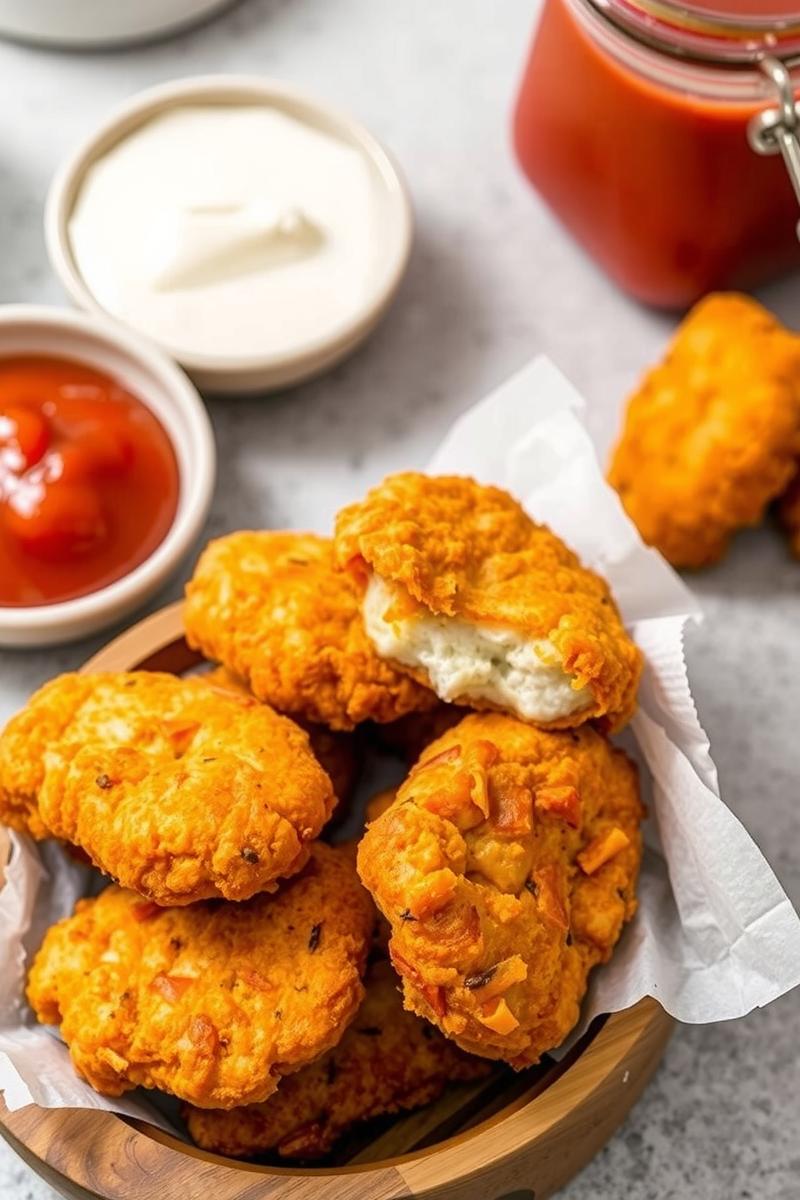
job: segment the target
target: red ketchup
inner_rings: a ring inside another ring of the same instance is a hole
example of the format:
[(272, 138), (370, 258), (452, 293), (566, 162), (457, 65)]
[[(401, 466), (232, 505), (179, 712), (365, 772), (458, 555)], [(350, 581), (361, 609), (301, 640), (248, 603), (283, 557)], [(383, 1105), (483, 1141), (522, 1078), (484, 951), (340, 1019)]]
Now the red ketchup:
[(800, 28), (800, 3), (783, 0), (686, 0), (679, 5), (632, 0), (546, 0), (524, 77), (515, 116), (515, 141), (518, 158), (529, 179), (581, 245), (620, 286), (644, 302), (667, 308), (686, 308), (707, 291), (720, 288), (748, 288), (800, 264), (800, 250), (795, 229), (800, 211), (781, 157), (759, 157), (748, 144), (747, 129), (752, 116), (779, 103), (775, 86), (753, 62), (753, 46), (769, 40), (778, 55), (800, 46), (800, 29), (789, 30), (785, 19), (791, 14)]
[(130, 572), (154, 551), (168, 533), (176, 514), (179, 490), (179, 472), (173, 448), (165, 430), (148, 407), (110, 376), (77, 362), (47, 357), (0, 358), (0, 604), (7, 606), (43, 605), (91, 593)]

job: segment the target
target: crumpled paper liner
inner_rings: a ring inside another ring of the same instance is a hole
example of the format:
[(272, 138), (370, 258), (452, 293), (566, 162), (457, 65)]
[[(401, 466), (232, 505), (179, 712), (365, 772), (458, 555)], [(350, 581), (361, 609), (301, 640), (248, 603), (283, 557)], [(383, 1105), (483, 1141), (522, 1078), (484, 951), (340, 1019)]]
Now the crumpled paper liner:
[[(605, 482), (581, 417), (582, 399), (548, 360), (540, 357), (457, 421), (428, 466), (432, 473), (464, 473), (511, 490), (536, 520), (549, 525), (592, 567), (606, 576), (647, 662), (632, 732), (652, 783), (651, 818), (645, 827), (647, 847), (639, 885), (639, 910), (608, 964), (594, 970), (581, 1021), (582, 1030), (596, 1014), (623, 1010), (649, 994), (680, 1022), (704, 1023), (740, 1017), (800, 984), (800, 920), (756, 845), (719, 797), (716, 769), (691, 696), (682, 646), (684, 624), (700, 614), (691, 593), (655, 551), (645, 548), (612, 489)], [(66, 1049), (53, 1033), (36, 1024), (24, 1001), (25, 962), (49, 924), (71, 911), (75, 899), (91, 886), (92, 873), (71, 863), (58, 849), (12, 834), (12, 854), (0, 900), (0, 1088), (11, 1111), (28, 1104), (107, 1109), (170, 1127), (146, 1100), (102, 1098), (73, 1074)]]

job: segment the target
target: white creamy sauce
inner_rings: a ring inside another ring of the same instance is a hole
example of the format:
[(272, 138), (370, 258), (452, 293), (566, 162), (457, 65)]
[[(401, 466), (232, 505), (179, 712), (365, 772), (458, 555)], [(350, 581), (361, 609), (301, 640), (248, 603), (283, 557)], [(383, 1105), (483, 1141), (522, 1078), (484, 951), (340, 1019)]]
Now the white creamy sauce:
[(380, 577), (372, 575), (367, 588), (363, 608), (366, 632), (381, 657), (423, 669), (427, 674), (432, 688), (442, 700), (452, 701), (461, 698), (483, 699), (499, 706), (526, 720), (548, 722), (568, 716), (588, 706), (591, 700), (589, 689), (572, 687), (572, 677), (562, 670), (556, 648), (546, 639), (526, 641), (512, 630), (482, 625), (474, 625), (457, 618), (430, 614), (389, 621), (384, 618), (395, 593)]
[(85, 283), (105, 310), (182, 355), (267, 357), (292, 353), (331, 335), (362, 309), (376, 265), (376, 184), (371, 161), (356, 148), (266, 105), (177, 106), (150, 120), (115, 145), (88, 169), (68, 225), (72, 252)]

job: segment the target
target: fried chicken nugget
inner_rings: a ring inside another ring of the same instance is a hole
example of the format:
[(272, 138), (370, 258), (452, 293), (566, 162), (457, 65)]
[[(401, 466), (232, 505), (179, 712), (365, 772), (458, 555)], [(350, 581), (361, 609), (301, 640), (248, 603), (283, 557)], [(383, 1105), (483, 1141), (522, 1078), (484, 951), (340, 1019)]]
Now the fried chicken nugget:
[(186, 591), (185, 622), (188, 643), (209, 658), (218, 661), (246, 683), (255, 695), (281, 712), (338, 730), (350, 730), (367, 718), (381, 723), (436, 704), (433, 694), (384, 661), (373, 650), (360, 617), (358, 590), (350, 578), (334, 570), (332, 542), (312, 534), (267, 531), (234, 533), (211, 542), (202, 555)]
[(791, 553), (800, 560), (800, 468), (794, 475), (787, 489), (780, 498), (778, 506), (778, 516), (787, 536)]
[[(336, 798), (340, 801), (350, 800), (357, 783), (361, 767), (361, 758), (354, 735), (330, 730), (326, 727), (295, 717), (295, 721), (308, 735), (312, 751), (320, 764), (330, 778)], [(224, 667), (217, 667), (201, 676), (205, 681), (215, 687), (232, 690), (252, 699), (252, 693), (245, 683), (240, 680)]]
[(649, 371), (629, 401), (623, 430), (611, 460), (609, 479), (645, 541), (658, 549), (676, 567), (700, 568), (722, 558), (736, 529), (760, 522), (769, 503), (782, 492), (791, 479), (800, 451), (800, 340), (788, 332), (768, 311), (748, 297), (734, 293), (710, 295), (698, 304), (680, 326), (663, 362)]
[(185, 1115), (191, 1137), (201, 1148), (235, 1157), (250, 1157), (272, 1152), (289, 1159), (309, 1159), (328, 1153), (344, 1132), (360, 1121), (421, 1106), (437, 1098), (449, 1082), (470, 1081), (487, 1075), (488, 1063), (465, 1055), (429, 1025), (403, 1010), (396, 974), (385, 961), (371, 967), (366, 982), (366, 996), (353, 1024), (332, 1051), (281, 1083), (279, 1091), (266, 1102), (225, 1112), (187, 1108)]
[(289, 720), (253, 700), (211, 688), (198, 678), (182, 680), (166, 673), (65, 674), (40, 689), (0, 735), (0, 820), (18, 830), (29, 831), (35, 838), (56, 837), (83, 849), (97, 867), (120, 883), (163, 905), (180, 905), (215, 896), (238, 901), (275, 888), (279, 879), (296, 873), (308, 858), (308, 845), (330, 817), (335, 801), (330, 781), (313, 756), (306, 734)]
[(428, 748), (399, 791), (395, 803), (369, 826), (358, 851), (359, 874), (392, 927), (391, 960), (403, 978), (406, 1007), (433, 1022), (464, 1050), (525, 1068), (561, 1042), (576, 1023), (590, 968), (609, 958), (623, 927), (636, 910), (635, 883), (641, 856), (640, 821), (642, 813), (635, 766), (590, 726), (569, 733), (543, 731), (497, 713), (470, 716)]
[(137, 1086), (160, 1088), (200, 1107), (226, 1108), (263, 1101), (274, 1092), (282, 1076), (297, 1070), (334, 1046), (354, 1016), (363, 997), (361, 979), (375, 916), (371, 901), (358, 882), (351, 855), (316, 842), (305, 869), (272, 896), (260, 896), (241, 904), (206, 902), (178, 909), (163, 909), (113, 885), (95, 899), (79, 900), (74, 914), (50, 928), (30, 970), (27, 997), (40, 1022), (59, 1025), (77, 1072), (100, 1093), (116, 1097)]
[(379, 653), (436, 692), (441, 699), (479, 709), (500, 709), (547, 728), (570, 727), (597, 717), (612, 727), (620, 727), (633, 712), (642, 656), (626, 633), (605, 581), (581, 565), (576, 556), (546, 527), (537, 525), (507, 492), (464, 478), (405, 473), (389, 477), (362, 501), (340, 512), (336, 525), (337, 562), (358, 580), (364, 594), (363, 608), (366, 630)]

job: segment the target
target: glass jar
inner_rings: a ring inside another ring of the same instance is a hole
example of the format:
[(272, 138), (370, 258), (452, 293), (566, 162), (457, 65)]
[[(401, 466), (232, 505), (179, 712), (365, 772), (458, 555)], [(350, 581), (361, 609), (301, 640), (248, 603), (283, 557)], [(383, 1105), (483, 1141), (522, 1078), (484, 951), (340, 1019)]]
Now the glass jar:
[(800, 247), (796, 233), (799, 203), (780, 155), (759, 157), (748, 141), (748, 126), (766, 109), (777, 111), (779, 97), (775, 79), (767, 77), (763, 56), (782, 70), (789, 101), (800, 91), (800, 12), (782, 0), (683, 0), (545, 0), (516, 107), (514, 131), (517, 156), (531, 182), (582, 246), (617, 283), (640, 300), (660, 307), (684, 308), (713, 288), (752, 288), (772, 275), (800, 266)]

